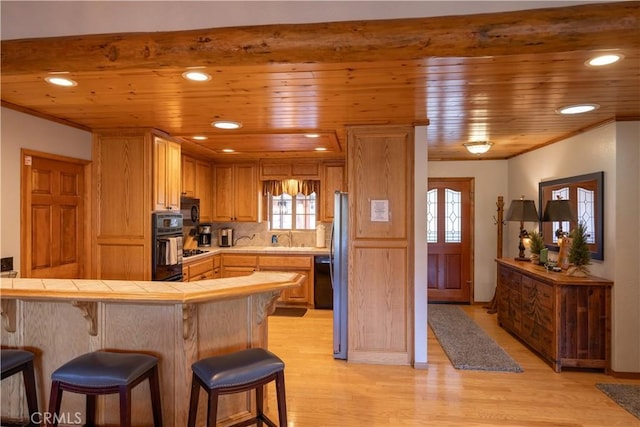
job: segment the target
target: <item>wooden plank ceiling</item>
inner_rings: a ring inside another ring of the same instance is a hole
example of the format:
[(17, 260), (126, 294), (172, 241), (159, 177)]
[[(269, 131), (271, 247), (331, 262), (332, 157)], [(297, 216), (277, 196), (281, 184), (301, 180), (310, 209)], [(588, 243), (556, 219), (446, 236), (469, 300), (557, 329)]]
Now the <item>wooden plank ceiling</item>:
[[(505, 159), (612, 120), (637, 120), (640, 116), (640, 2), (622, 2), (480, 15), (315, 24), (276, 25), (167, 32), (80, 36), (2, 41), (2, 105), (88, 130), (123, 128), (157, 128), (183, 140), (183, 150), (205, 159), (221, 159), (225, 148), (234, 148), (236, 158), (291, 156), (341, 157), (346, 151), (346, 128), (351, 125), (392, 124), (426, 125), (430, 160), (454, 160), (479, 158), (466, 152), (462, 144), (471, 140), (489, 139), (495, 146), (480, 159)], [(598, 53), (615, 51), (624, 55), (623, 60), (609, 67), (586, 67), (585, 61)], [(558, 107), (579, 103), (597, 103), (596, 112), (563, 117), (555, 112)], [(45, 84), (44, 77), (61, 71), (79, 84), (68, 89)], [(194, 67), (210, 74), (213, 79), (199, 83), (184, 80), (181, 73)], [(242, 128), (234, 131), (213, 129), (211, 122), (222, 119), (242, 122)], [(193, 135), (206, 135), (206, 141), (194, 141)], [(318, 133), (320, 138), (305, 138), (306, 133)], [(321, 153), (314, 151), (317, 146), (327, 149)]]

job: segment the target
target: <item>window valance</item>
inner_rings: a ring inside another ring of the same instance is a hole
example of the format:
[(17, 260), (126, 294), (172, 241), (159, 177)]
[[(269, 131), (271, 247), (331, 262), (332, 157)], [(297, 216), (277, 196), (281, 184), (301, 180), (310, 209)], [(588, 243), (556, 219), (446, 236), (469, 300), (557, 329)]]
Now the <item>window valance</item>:
[(263, 195), (267, 195), (269, 193), (276, 196), (286, 193), (293, 196), (301, 193), (306, 196), (307, 196), (313, 193), (319, 194), (320, 188), (320, 180), (301, 180), (289, 179), (287, 180), (271, 180), (263, 181)]

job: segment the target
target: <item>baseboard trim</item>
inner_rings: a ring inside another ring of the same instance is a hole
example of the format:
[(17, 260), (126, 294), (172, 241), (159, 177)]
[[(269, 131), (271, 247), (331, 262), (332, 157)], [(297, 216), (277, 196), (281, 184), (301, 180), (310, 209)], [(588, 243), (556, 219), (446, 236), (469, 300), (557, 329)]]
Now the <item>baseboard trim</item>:
[(612, 370), (609, 371), (610, 375), (615, 378), (626, 379), (633, 379), (640, 380), (640, 372), (619, 372)]

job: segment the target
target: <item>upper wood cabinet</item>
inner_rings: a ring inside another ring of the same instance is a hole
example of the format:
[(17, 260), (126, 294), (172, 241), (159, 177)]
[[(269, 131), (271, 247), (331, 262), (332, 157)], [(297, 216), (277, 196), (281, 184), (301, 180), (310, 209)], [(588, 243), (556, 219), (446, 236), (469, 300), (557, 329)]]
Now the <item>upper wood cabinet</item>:
[(213, 199), (213, 221), (220, 222), (238, 221), (241, 222), (258, 222), (258, 191), (257, 168), (255, 163), (240, 163), (238, 164), (215, 164), (213, 167), (213, 178), (214, 182)]
[(212, 221), (213, 215), (213, 206), (212, 202), (213, 192), (213, 180), (211, 163), (195, 159), (187, 155), (182, 155), (182, 196), (200, 198), (200, 222), (208, 222)]
[(320, 206), (320, 215), (321, 221), (330, 222), (334, 220), (334, 195), (336, 191), (346, 191), (345, 178), (345, 167), (344, 162), (327, 162), (322, 164), (321, 169), (321, 183)]
[(180, 210), (180, 194), (181, 190), (180, 186), (181, 176), (181, 149), (178, 143), (162, 138), (154, 136), (154, 146), (153, 167), (154, 171), (153, 192), (153, 210), (160, 210), (172, 209), (176, 210)]
[(260, 163), (260, 168), (259, 181), (270, 180), (295, 179), (303, 180), (304, 179), (320, 179), (320, 163), (316, 161), (306, 160), (277, 160), (279, 161), (268, 160)]
[(182, 167), (181, 194), (182, 196), (191, 197), (196, 197), (196, 160), (191, 157), (186, 155), (182, 155)]

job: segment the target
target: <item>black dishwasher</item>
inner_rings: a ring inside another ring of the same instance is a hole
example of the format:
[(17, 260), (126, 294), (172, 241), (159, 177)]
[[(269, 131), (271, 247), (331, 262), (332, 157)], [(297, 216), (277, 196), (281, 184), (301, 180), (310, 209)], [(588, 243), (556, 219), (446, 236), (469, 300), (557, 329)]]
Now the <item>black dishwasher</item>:
[(315, 256), (314, 259), (315, 268), (314, 273), (314, 309), (333, 309), (333, 289), (331, 279), (331, 269), (330, 265), (331, 259), (328, 255), (326, 256)]

